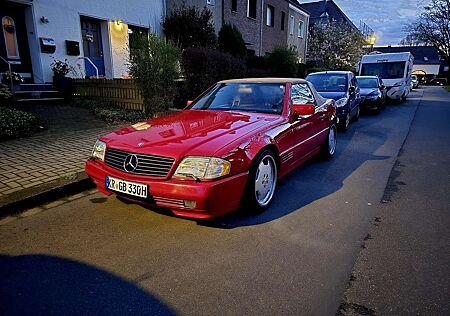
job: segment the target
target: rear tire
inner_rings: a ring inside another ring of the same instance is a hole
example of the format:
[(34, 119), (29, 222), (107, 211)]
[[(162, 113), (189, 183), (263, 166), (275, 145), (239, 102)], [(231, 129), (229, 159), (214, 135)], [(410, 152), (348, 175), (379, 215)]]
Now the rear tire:
[(323, 144), (322, 151), (322, 156), (323, 158), (328, 160), (333, 158), (336, 150), (337, 144), (337, 137), (336, 139), (337, 133), (337, 129), (335, 124), (332, 124), (329, 129), (329, 130), (326, 142)]
[(253, 162), (250, 168), (246, 189), (244, 193), (242, 206), (251, 213), (260, 213), (269, 207), (273, 199), (276, 189), (278, 173), (276, 161), (273, 152), (269, 150), (263, 150), (256, 158)]

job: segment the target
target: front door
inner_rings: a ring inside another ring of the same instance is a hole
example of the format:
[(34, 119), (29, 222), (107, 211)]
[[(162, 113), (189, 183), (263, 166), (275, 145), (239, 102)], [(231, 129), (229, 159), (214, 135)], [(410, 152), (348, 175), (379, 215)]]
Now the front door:
[[(105, 71), (102, 46), (101, 27), (100, 22), (96, 20), (85, 18), (81, 18), (81, 25), (83, 41), (83, 46), (84, 56), (89, 58), (95, 65), (98, 69), (99, 76), (105, 76)], [(85, 60), (86, 77), (96, 76), (96, 73), (95, 69), (88, 60)]]
[[(0, 56), (9, 62), (12, 71), (20, 74), (25, 80), (31, 80), (32, 76), (32, 71), (31, 60), (29, 51), (27, 33), (24, 14), (25, 6), (19, 4), (7, 2), (2, 2), (0, 9), (0, 19), (1, 23), (0, 38)], [(2, 60), (0, 60), (0, 73), (6, 73), (9, 69), (7, 64)]]

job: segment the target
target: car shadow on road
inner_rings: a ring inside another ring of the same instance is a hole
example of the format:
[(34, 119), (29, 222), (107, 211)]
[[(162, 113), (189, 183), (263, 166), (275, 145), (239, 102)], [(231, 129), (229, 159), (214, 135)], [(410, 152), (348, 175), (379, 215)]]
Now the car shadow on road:
[[(338, 135), (338, 145), (336, 153), (333, 159), (329, 161), (316, 157), (302, 165), (279, 181), (277, 190), (272, 204), (267, 210), (260, 214), (246, 210), (240, 210), (215, 219), (210, 221), (197, 221), (198, 225), (226, 229), (263, 224), (281, 218), (291, 213), (298, 211), (303, 207), (315, 201), (332, 194), (342, 188), (345, 180), (349, 176), (367, 161), (384, 160), (392, 157), (373, 154), (387, 141), (389, 131), (377, 128), (378, 116), (369, 115), (363, 118), (364, 122), (351, 125), (349, 131)], [(360, 137), (355, 141), (356, 132)]]
[(162, 302), (157, 298), (141, 289), (135, 284), (110, 273), (90, 265), (59, 257), (43, 255), (34, 255), (12, 256), (0, 255), (0, 314), (5, 315), (134, 315), (176, 315), (176, 312)]

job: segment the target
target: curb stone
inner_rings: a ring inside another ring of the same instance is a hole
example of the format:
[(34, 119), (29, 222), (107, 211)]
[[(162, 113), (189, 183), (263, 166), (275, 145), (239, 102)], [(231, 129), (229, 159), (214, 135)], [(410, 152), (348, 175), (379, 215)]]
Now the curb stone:
[(18, 191), (5, 197), (0, 198), (0, 219), (8, 216), (22, 212), (26, 210), (31, 209), (40, 205), (54, 201), (70, 195), (74, 195), (90, 189), (94, 188), (95, 186), (85, 173), (86, 172), (82, 171), (61, 176), (60, 178), (42, 185)]

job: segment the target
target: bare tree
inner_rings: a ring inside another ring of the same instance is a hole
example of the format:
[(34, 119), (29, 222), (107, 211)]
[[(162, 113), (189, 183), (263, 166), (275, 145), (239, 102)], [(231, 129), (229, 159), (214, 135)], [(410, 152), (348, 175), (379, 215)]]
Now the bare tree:
[(416, 22), (409, 24), (405, 27), (405, 31), (416, 41), (435, 46), (446, 61), (450, 66), (450, 0), (432, 0), (429, 6), (424, 7), (424, 10), (419, 17)]

